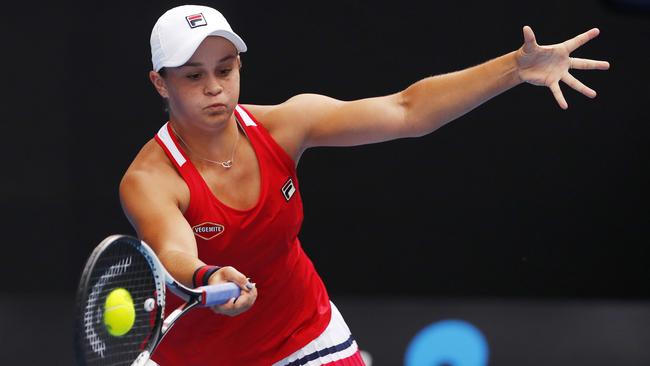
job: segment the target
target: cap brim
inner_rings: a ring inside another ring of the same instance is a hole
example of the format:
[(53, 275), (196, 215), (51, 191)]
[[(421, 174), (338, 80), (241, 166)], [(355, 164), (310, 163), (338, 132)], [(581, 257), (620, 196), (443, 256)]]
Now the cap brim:
[(233, 32), (231, 32), (224, 30), (217, 30), (212, 32), (207, 36), (220, 36), (227, 39), (235, 46), (239, 53), (247, 52), (247, 47), (243, 40), (239, 36)]

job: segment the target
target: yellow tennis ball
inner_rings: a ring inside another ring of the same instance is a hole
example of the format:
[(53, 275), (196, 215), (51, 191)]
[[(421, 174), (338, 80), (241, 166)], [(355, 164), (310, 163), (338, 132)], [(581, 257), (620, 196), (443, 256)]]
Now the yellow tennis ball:
[(104, 323), (108, 333), (114, 336), (122, 336), (130, 331), (135, 321), (135, 310), (132, 298), (129, 292), (123, 288), (119, 288), (112, 290), (106, 299), (104, 309)]

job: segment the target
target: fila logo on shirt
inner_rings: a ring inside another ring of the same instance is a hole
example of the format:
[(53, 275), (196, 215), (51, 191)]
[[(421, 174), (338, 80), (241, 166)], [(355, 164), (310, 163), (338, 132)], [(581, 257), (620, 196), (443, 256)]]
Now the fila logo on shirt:
[(199, 224), (192, 227), (194, 234), (200, 238), (206, 240), (210, 240), (222, 234), (225, 230), (223, 225), (211, 222), (205, 222), (200, 224)]
[(191, 15), (186, 17), (186, 19), (190, 27), (190, 28), (194, 28), (207, 25), (207, 22), (204, 17), (202, 13), (197, 14)]
[(284, 197), (287, 202), (289, 201), (296, 191), (296, 190), (295, 186), (291, 177), (290, 177), (281, 188), (281, 191)]

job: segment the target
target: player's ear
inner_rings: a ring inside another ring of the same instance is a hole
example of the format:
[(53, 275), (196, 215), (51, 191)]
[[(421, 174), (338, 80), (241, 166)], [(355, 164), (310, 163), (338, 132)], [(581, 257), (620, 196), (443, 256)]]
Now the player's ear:
[(238, 53), (237, 58), (237, 60), (239, 67), (240, 72), (243, 66), (243, 64), (240, 56)]
[(164, 98), (168, 98), (168, 92), (167, 90), (165, 81), (162, 75), (158, 72), (152, 70), (152, 71), (149, 72), (149, 78), (159, 94)]

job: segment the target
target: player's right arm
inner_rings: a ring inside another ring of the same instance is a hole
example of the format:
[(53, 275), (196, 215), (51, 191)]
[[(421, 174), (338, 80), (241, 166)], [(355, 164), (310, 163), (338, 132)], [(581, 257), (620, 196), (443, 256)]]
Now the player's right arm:
[(198, 252), (191, 228), (178, 207), (178, 203), (169, 187), (169, 179), (164, 177), (163, 174), (152, 169), (141, 169), (132, 167), (125, 174), (120, 185), (120, 198), (125, 214), (137, 232), (139, 237), (152, 247), (163, 264), (175, 279), (187, 286), (191, 286), (194, 269), (206, 264), (198, 259)]
[[(165, 171), (174, 167), (140, 167), (137, 161), (128, 169), (120, 184), (120, 198), (125, 214), (137, 232), (139, 237), (151, 246), (166, 269), (176, 279), (188, 287), (192, 287), (192, 276), (197, 268), (206, 264), (198, 258), (198, 252), (192, 229), (181, 212), (180, 201), (184, 192), (179, 191), (176, 172)], [(243, 291), (236, 303), (230, 302), (215, 308), (215, 311), (231, 316), (239, 314), (252, 306), (257, 296), (257, 289), (250, 290), (245, 286), (248, 282), (247, 277), (232, 267), (226, 266), (217, 271), (210, 279), (210, 284), (224, 283), (228, 281), (237, 283)]]

